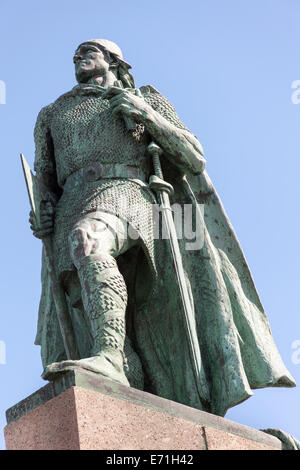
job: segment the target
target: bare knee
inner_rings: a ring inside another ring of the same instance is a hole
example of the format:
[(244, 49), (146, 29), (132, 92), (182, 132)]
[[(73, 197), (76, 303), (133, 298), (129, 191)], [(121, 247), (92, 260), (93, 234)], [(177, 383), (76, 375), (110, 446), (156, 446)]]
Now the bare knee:
[(81, 265), (85, 258), (91, 255), (109, 254), (113, 256), (116, 251), (116, 241), (115, 237), (109, 228), (101, 221), (90, 218), (86, 218), (75, 225), (69, 235), (69, 247), (72, 261), (77, 268)]
[(90, 254), (90, 248), (88, 240), (88, 236), (87, 232), (85, 228), (77, 224), (71, 231), (68, 238), (70, 253), (72, 260), (76, 266), (79, 261)]

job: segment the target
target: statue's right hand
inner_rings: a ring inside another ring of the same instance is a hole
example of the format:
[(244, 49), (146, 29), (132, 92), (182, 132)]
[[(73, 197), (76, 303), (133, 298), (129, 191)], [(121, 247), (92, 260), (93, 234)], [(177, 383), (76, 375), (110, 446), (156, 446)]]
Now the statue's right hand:
[(30, 227), (33, 232), (33, 235), (37, 238), (42, 239), (46, 237), (52, 233), (54, 229), (54, 219), (55, 211), (54, 207), (50, 201), (40, 201), (40, 223), (38, 224), (35, 216), (33, 212), (34, 211), (30, 211), (30, 218), (29, 216)]

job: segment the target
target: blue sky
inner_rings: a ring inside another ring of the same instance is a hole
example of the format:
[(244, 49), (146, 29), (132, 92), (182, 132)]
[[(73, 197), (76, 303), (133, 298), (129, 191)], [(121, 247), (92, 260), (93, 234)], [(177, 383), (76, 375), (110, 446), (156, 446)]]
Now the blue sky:
[[(45, 384), (40, 378), (41, 368), (39, 347), (34, 344), (40, 288), (40, 242), (31, 235), (28, 223), (29, 208), (18, 153), (23, 152), (31, 165), (34, 157), (33, 129), (38, 111), (75, 85), (72, 56), (77, 45), (84, 40), (96, 37), (109, 38), (121, 46), (125, 59), (132, 64), (137, 86), (152, 84), (173, 103), (183, 121), (200, 140), (204, 148), (208, 170), (242, 245), (268, 316), (275, 341), (287, 367), (300, 385), (300, 365), (292, 361), (292, 343), (300, 339), (299, 258), (299, 192), (300, 106), (292, 103), (292, 81), (300, 79), (299, 26), (300, 4), (298, 0), (185, 0), (164, 0), (90, 1), (67, 0), (51, 2), (0, 0), (1, 40), (0, 80), (6, 83), (6, 104), (0, 104), (1, 205), (2, 221), (0, 234), (1, 258), (0, 282), (1, 292), (0, 340), (6, 343), (6, 365), (0, 364), (0, 428), (5, 427), (4, 411)], [(298, 388), (257, 390), (252, 398), (228, 412), (227, 418), (256, 428), (279, 427), (300, 439), (299, 416), (300, 393)], [(0, 447), (4, 447), (3, 435), (0, 430)]]

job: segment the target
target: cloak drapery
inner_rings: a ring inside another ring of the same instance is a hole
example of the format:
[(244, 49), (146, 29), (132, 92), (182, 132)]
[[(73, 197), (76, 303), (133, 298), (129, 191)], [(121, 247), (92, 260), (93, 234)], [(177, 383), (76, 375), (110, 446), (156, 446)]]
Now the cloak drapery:
[[(192, 241), (184, 236), (179, 240), (184, 268), (194, 307), (197, 335), (209, 394), (198, 392), (191, 364), (189, 350), (184, 329), (180, 297), (168, 240), (161, 239), (155, 240), (155, 256), (158, 275), (154, 291), (146, 303), (135, 303), (132, 285), (134, 278), (139, 292), (145, 280), (146, 271), (139, 252), (126, 254), (119, 260), (126, 272), (130, 299), (127, 314), (127, 333), (141, 360), (145, 377), (145, 390), (162, 397), (219, 415), (224, 416), (228, 408), (236, 405), (252, 395), (252, 389), (266, 387), (294, 387), (295, 382), (283, 363), (272, 337), (268, 321), (237, 238), (218, 196), (206, 172), (200, 175), (183, 175), (170, 163), (173, 158), (164, 156), (162, 162), (165, 179), (174, 186), (175, 194), (170, 203), (193, 204), (193, 218), (197, 215), (196, 204), (203, 204), (202, 233), (202, 244), (200, 249), (188, 250), (185, 245)], [(36, 343), (41, 345), (43, 366), (65, 359), (64, 351), (53, 302), (49, 277), (43, 262), (42, 273), (42, 297), (40, 302), (38, 328)], [(70, 308), (81, 356), (86, 357), (91, 346), (87, 326), (76, 309)], [(149, 87), (151, 94), (157, 91)]]

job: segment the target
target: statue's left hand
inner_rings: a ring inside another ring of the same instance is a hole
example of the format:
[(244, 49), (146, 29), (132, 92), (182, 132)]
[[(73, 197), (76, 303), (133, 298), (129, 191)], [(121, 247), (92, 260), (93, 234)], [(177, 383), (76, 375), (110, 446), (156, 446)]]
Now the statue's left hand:
[(46, 237), (52, 233), (54, 229), (54, 223), (55, 209), (53, 205), (50, 201), (42, 200), (40, 203), (40, 223), (38, 224), (35, 216), (31, 210), (30, 213), (30, 218), (29, 216), (30, 227), (33, 232), (33, 235), (37, 238), (42, 239)]
[(118, 87), (112, 86), (103, 94), (103, 99), (109, 99), (110, 101), (112, 112), (115, 114), (121, 113), (130, 118), (136, 122), (143, 122), (147, 117), (149, 120), (149, 117), (153, 111), (151, 107), (144, 99), (141, 93), (138, 89), (123, 89)]

